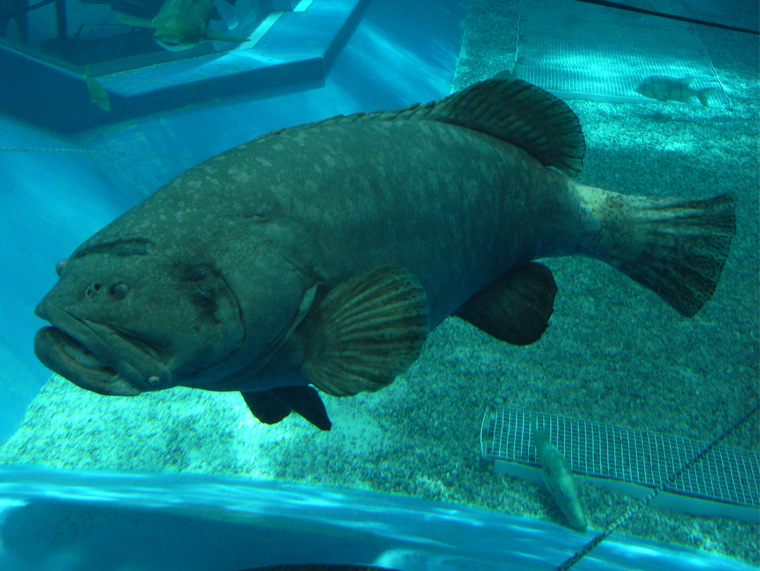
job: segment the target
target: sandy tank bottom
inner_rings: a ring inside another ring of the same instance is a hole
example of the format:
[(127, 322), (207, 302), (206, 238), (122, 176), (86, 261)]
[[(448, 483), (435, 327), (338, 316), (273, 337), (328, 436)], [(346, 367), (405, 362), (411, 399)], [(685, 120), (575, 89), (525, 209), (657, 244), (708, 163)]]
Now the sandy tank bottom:
[[(738, 196), (738, 232), (715, 298), (693, 319), (682, 318), (653, 295), (601, 263), (580, 259), (549, 260), (559, 288), (550, 328), (536, 345), (520, 348), (499, 343), (460, 320), (451, 318), (431, 334), (422, 358), (391, 386), (375, 394), (343, 399), (324, 397), (334, 428), (324, 434), (295, 415), (274, 426), (264, 426), (253, 418), (239, 394), (218, 394), (182, 389), (135, 397), (101, 397), (54, 377), (29, 407), (22, 427), (0, 450), (1, 463), (33, 463), (69, 469), (145, 470), (259, 477), (323, 486), (360, 488), (456, 502), (511, 514), (562, 521), (544, 488), (478, 469), (480, 423), (485, 407), (499, 404), (710, 441), (757, 401), (758, 367), (759, 230), (758, 195), (758, 55), (752, 39), (724, 32), (699, 30), (732, 102), (732, 109), (718, 110), (675, 104), (603, 104), (570, 100), (584, 127), (588, 150), (581, 181), (616, 191), (701, 198), (731, 191)], [(694, 517), (647, 507), (617, 532), (680, 544), (760, 564), (759, 527), (727, 519)], [(464, 28), (465, 51), (455, 78), (456, 89), (513, 66), (516, 2), (507, 2), (496, 12), (491, 2), (472, 0)], [(600, 530), (615, 520), (635, 500), (590, 484), (580, 489), (590, 527)], [(758, 415), (728, 439), (727, 445), (758, 450)]]

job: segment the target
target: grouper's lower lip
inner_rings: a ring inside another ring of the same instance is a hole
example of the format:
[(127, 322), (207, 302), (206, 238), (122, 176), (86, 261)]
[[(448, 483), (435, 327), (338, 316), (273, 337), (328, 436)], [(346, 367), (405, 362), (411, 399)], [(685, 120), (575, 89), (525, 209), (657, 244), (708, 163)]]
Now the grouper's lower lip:
[(34, 349), (37, 356), (44, 365), (82, 388), (104, 395), (134, 396), (142, 392), (124, 379), (119, 377), (116, 371), (106, 365), (73, 338), (55, 327), (44, 327), (37, 332), (34, 342)]
[(156, 390), (171, 387), (172, 373), (157, 357), (154, 351), (141, 342), (128, 339), (113, 328), (106, 325), (79, 318), (53, 303), (43, 300), (34, 311), (38, 316), (50, 322), (52, 326), (41, 329), (35, 337), (35, 352), (43, 364), (81, 387), (101, 394), (131, 396), (150, 390)]

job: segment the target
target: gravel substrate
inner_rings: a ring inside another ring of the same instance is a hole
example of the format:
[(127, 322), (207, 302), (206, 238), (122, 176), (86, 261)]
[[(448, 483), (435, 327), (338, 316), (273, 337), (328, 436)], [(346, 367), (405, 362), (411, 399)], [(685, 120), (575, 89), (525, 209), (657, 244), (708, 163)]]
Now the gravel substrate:
[[(758, 211), (758, 54), (756, 38), (726, 32), (699, 30), (734, 106), (719, 110), (676, 104), (609, 104), (569, 101), (584, 126), (588, 149), (581, 181), (620, 192), (702, 198), (730, 191), (738, 196), (738, 231), (723, 278), (713, 298), (694, 319), (682, 318), (652, 294), (600, 262), (574, 258), (548, 261), (559, 287), (552, 324), (540, 342), (528, 347), (513, 347), (496, 341), (462, 321), (450, 319), (432, 333), (422, 358), (390, 387), (378, 393), (343, 399), (324, 397), (335, 427), (324, 434), (294, 415), (273, 428), (253, 420), (240, 396), (179, 389), (133, 398), (101, 397), (54, 377), (32, 403), (21, 429), (0, 449), (0, 462), (41, 464), (69, 469), (90, 468), (231, 474), (340, 487), (357, 487), (464, 503), (508, 513), (562, 521), (544, 488), (478, 469), (479, 429), (485, 407), (496, 404), (708, 440), (713, 439), (758, 400), (760, 277)], [(758, 527), (727, 519), (701, 518), (647, 508), (624, 525), (618, 532), (690, 546), (760, 564)], [(516, 3), (472, 0), (464, 27), (464, 48), (455, 89), (511, 67), (514, 59)], [(603, 528), (621, 514), (634, 500), (588, 484), (581, 491), (591, 528)], [(727, 441), (727, 445), (759, 450), (757, 414)]]

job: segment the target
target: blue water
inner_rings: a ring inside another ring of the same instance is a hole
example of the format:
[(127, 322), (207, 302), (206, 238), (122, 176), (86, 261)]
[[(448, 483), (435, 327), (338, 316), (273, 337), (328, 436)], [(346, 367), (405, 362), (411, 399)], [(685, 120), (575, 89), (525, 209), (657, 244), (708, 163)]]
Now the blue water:
[[(510, 67), (514, 37), (495, 47), (518, 4), (486, 2), (372, 0), (358, 16), (353, 32), (327, 49), (329, 65), (293, 54), (294, 67), (262, 76), (224, 75), (244, 62), (244, 53), (184, 64), (183, 82), (200, 68), (201, 78), (166, 96), (155, 93), (115, 101), (110, 115), (90, 104), (83, 81), (50, 61), (30, 68), (16, 52), (17, 33), (11, 21), (2, 53), (4, 83), (0, 99), (0, 233), (3, 245), (0, 269), (0, 444), (0, 462), (16, 465), (0, 469), (0, 568), (10, 571), (116, 569), (233, 569), (282, 563), (365, 563), (412, 570), (552, 569), (623, 512), (629, 502), (592, 489), (583, 493), (592, 516), (592, 530), (580, 535), (556, 524), (562, 518), (542, 489), (477, 471), (477, 432), (483, 408), (497, 399), (518, 406), (711, 440), (757, 398), (758, 318), (757, 57), (751, 40), (704, 31), (703, 40), (735, 106), (720, 113), (680, 106), (638, 107), (572, 102), (582, 121), (589, 148), (582, 181), (621, 191), (703, 197), (730, 190), (739, 196), (739, 231), (716, 298), (692, 321), (681, 320), (619, 275), (598, 271), (588, 262), (556, 262), (553, 266), (561, 292), (548, 335), (537, 347), (508, 349), (457, 322), (448, 322), (431, 335), (426, 352), (401, 385), (346, 403), (326, 402), (337, 428), (320, 440), (309, 425), (281, 423), (261, 436), (257, 422), (225, 400), (213, 407), (200, 397), (163, 395), (129, 404), (62, 388), (49, 374), (32, 353), (32, 337), (41, 324), (32, 309), (56, 281), (55, 264), (92, 234), (191, 165), (268, 131), (339, 114), (395, 108), (445, 97), (455, 88)], [(729, 521), (646, 512), (583, 559), (577, 569), (748, 569), (751, 565), (709, 553), (731, 553), (757, 563), (758, 527)], [(38, 11), (30, 44), (55, 35), (53, 12)], [(729, 444), (758, 449), (756, 417)], [(160, 67), (128, 76), (127, 87), (144, 88), (163, 74)], [(94, 7), (73, 1), (69, 19), (88, 18)], [(711, 17), (715, 3), (700, 1), (700, 17)], [(371, 411), (356, 426), (352, 421), (361, 406)], [(721, 19), (738, 25), (736, 13), (721, 13)], [(208, 475), (164, 474), (160, 471), (204, 472)], [(352, 1), (333, 2), (336, 10)]]
[[(60, 473), (37, 469), (19, 468), (0, 471), (0, 513), (4, 550), (0, 551), (0, 565), (6, 571), (104, 569), (183, 570), (234, 569), (289, 563), (373, 564), (410, 571), (496, 571), (504, 569), (544, 570), (554, 567), (594, 535), (590, 532), (580, 534), (554, 524), (451, 504), (361, 491), (286, 485), (270, 481), (242, 481), (201, 476), (161, 476), (141, 474)], [(576, 566), (577, 570), (654, 571), (667, 567), (675, 571), (685, 571), (709, 568), (713, 571), (749, 571), (752, 566), (723, 558), (653, 542), (616, 537), (604, 543)]]

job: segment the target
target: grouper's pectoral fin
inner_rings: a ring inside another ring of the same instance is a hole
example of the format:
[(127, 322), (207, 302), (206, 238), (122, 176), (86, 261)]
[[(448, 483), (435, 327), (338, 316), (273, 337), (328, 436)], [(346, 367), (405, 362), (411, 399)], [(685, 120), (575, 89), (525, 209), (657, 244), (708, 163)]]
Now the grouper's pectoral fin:
[(305, 358), (300, 370), (311, 383), (324, 392), (337, 396), (353, 395), (363, 391), (375, 391), (389, 384), (419, 357), (428, 332), (428, 306), (424, 289), (411, 272), (400, 267), (383, 267), (361, 273), (343, 282), (332, 289), (305, 320), (299, 332), (304, 338)]
[(547, 267), (538, 263), (532, 262), (514, 269), (467, 301), (456, 311), (455, 315), (469, 322), (493, 337), (515, 345), (525, 345), (533, 343), (539, 339), (548, 326), (548, 321), (553, 311), (553, 303), (557, 288), (551, 272)]
[(292, 410), (296, 412), (323, 431), (330, 430), (332, 425), (323, 402), (315, 389), (309, 386), (296, 386), (275, 388), (267, 391), (249, 392), (242, 393), (245, 401), (251, 411), (257, 419), (266, 424), (274, 424), (279, 422), (289, 415)]

